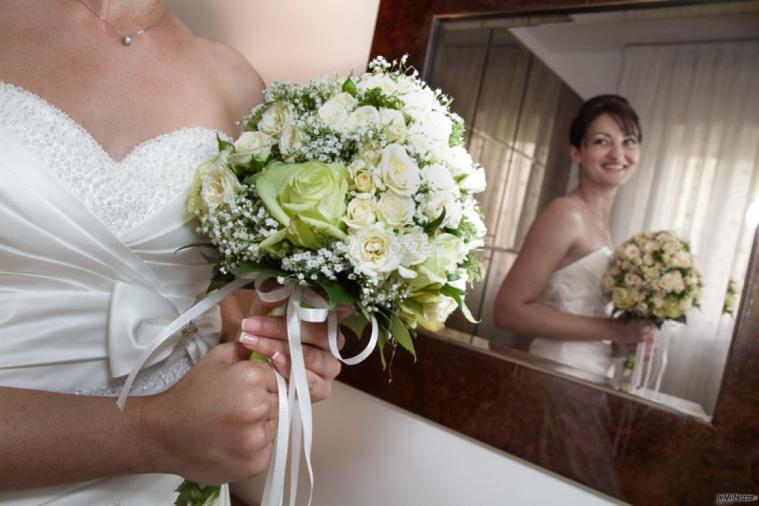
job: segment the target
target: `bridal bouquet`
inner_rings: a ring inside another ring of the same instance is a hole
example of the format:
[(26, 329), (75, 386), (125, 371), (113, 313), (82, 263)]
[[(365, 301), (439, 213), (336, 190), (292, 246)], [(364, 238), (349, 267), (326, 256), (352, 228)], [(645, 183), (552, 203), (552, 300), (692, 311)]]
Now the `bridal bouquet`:
[[(703, 284), (702, 276), (690, 251), (689, 244), (670, 230), (637, 234), (616, 249), (610, 266), (602, 280), (604, 292), (611, 297), (615, 313), (624, 317), (650, 319), (659, 329), (666, 320), (686, 323), (686, 313), (693, 307), (698, 307)], [(632, 376), (632, 386), (636, 388), (648, 385), (652, 370), (652, 361), (648, 361), (646, 372), (635, 366), (642, 363), (643, 347), (639, 345), (636, 354), (626, 357), (623, 367), (623, 377)], [(667, 360), (666, 346), (662, 352), (656, 384), (658, 390)], [(626, 379), (620, 387), (625, 391), (628, 386)]]
[[(368, 324), (372, 329), (369, 345), (378, 346), (384, 366), (383, 346), (399, 345), (414, 355), (413, 336), (417, 327), (438, 331), (457, 306), (472, 320), (464, 301), (465, 287), (483, 278), (484, 268), (473, 255), (483, 244), (485, 229), (475, 194), (485, 189), (485, 169), (474, 163), (463, 146), (464, 122), (450, 110), (450, 99), (419, 80), (416, 71), (406, 68), (406, 58), (390, 63), (380, 57), (370, 63), (368, 72), (359, 76), (321, 78), (300, 86), (277, 81), (265, 91), (264, 100), (241, 123), (242, 136), (232, 142), (219, 140), (219, 154), (197, 168), (187, 208), (199, 221), (199, 231), (209, 239), (218, 282), (235, 284), (251, 274), (276, 278), (281, 285), (295, 287), (290, 302), (303, 300), (318, 308), (321, 301), (306, 294), (324, 293), (326, 309), (345, 303), (358, 309), (346, 323), (359, 337)], [(298, 324), (287, 325), (291, 347)]]
[(667, 319), (686, 323), (686, 313), (693, 307), (698, 307), (703, 284), (702, 276), (690, 251), (689, 244), (671, 231), (659, 231), (639, 234), (633, 237), (616, 249), (611, 264), (602, 281), (605, 293), (611, 295), (615, 311), (628, 317), (650, 319), (659, 328)]

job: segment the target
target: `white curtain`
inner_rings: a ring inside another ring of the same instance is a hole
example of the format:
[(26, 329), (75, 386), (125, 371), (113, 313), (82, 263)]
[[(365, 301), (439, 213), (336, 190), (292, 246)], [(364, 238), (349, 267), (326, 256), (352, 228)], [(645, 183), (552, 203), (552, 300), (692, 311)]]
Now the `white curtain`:
[(670, 337), (669, 362), (662, 385), (662, 392), (699, 402), (709, 414), (713, 411), (732, 332), (733, 320), (721, 314), (728, 280), (732, 277), (742, 286), (754, 231), (746, 219), (747, 206), (759, 198), (759, 40), (733, 42), (634, 46), (626, 47), (619, 89), (639, 113), (644, 133), (638, 172), (621, 190), (612, 216), (612, 234), (617, 244), (644, 230), (672, 229), (689, 240), (704, 275), (705, 286), (701, 309), (689, 312), (687, 326), (673, 325), (664, 328)]

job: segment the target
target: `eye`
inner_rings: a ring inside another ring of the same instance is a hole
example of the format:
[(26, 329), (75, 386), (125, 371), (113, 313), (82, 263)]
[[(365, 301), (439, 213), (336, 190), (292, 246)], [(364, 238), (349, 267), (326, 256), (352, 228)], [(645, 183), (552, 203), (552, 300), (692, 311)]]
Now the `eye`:
[(639, 143), (637, 138), (630, 136), (632, 137), (628, 137), (624, 138), (623, 143), (626, 146), (635, 146)]
[(609, 144), (609, 140), (603, 137), (599, 137), (592, 140), (592, 144), (598, 146), (605, 146)]

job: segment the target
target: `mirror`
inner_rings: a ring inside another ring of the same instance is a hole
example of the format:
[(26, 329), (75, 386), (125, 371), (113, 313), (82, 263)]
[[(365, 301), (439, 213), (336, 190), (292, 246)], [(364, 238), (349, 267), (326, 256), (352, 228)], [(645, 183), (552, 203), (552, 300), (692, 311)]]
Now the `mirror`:
[(489, 233), (481, 258), (489, 275), (470, 292), (466, 301), (481, 323), (472, 324), (455, 314), (442, 334), (547, 370), (618, 389), (629, 383), (619, 374), (621, 363), (606, 375), (595, 374), (529, 353), (534, 335), (515, 335), (496, 326), (493, 315), (496, 294), (522, 246), (531, 224), (547, 203), (577, 186), (578, 171), (568, 156), (568, 127), (583, 100), (605, 92), (625, 95), (640, 115), (643, 139), (637, 172), (619, 191), (609, 222), (615, 246), (641, 231), (672, 229), (689, 241), (705, 279), (701, 308), (689, 311), (687, 325), (667, 324), (659, 331), (648, 384), (632, 392), (707, 421), (714, 411), (759, 213), (759, 110), (750, 105), (759, 102), (759, 0), (700, 5), (547, 15), (441, 19), (434, 28), (424, 78), (453, 98), (453, 109), (463, 117), (469, 128), (466, 141), (471, 155), (488, 170), (488, 188), (480, 197)]

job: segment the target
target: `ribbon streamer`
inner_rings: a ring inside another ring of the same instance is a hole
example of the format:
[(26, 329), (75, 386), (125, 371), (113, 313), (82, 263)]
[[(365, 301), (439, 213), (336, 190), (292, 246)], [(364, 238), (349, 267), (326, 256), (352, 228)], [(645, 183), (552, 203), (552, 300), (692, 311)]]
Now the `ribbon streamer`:
[(354, 357), (346, 358), (341, 355), (338, 346), (338, 324), (336, 312), (329, 310), (328, 302), (321, 296), (309, 288), (293, 284), (286, 284), (274, 290), (266, 291), (262, 288), (270, 276), (247, 274), (210, 293), (171, 323), (156, 337), (137, 360), (125, 382), (117, 401), (118, 408), (123, 410), (132, 385), (138, 373), (160, 349), (175, 345), (181, 336), (179, 331), (192, 320), (213, 307), (235, 291), (254, 280), (258, 297), (264, 302), (273, 303), (287, 300), (286, 317), (291, 365), (289, 388), (284, 379), (278, 372), (274, 370), (278, 388), (279, 406), (277, 435), (271, 464), (268, 470), (261, 506), (283, 506), (288, 455), (290, 460), (290, 483), (289, 504), (293, 506), (297, 495), (300, 455), (303, 449), (309, 480), (309, 496), (307, 505), (311, 504), (314, 483), (311, 456), (313, 425), (310, 396), (301, 340), (301, 322), (327, 323), (329, 351), (335, 358), (348, 365), (354, 365), (366, 359), (376, 346), (379, 330), (376, 318), (371, 318), (371, 333), (366, 347)]

